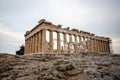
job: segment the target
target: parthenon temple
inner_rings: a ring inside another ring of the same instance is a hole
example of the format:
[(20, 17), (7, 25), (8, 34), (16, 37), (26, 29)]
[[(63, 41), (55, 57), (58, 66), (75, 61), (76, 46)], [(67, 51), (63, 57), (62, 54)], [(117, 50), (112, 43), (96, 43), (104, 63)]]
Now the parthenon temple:
[(25, 54), (37, 53), (42, 54), (56, 54), (73, 53), (80, 53), (84, 52), (89, 53), (107, 53), (107, 54), (111, 53), (110, 47), (111, 39), (108, 37), (96, 36), (95, 34), (88, 32), (76, 29), (70, 29), (70, 27), (64, 28), (63, 29), (62, 25), (55, 25), (50, 22), (45, 20), (46, 19), (41, 19), (35, 27), (29, 31), (26, 31), (25, 35)]

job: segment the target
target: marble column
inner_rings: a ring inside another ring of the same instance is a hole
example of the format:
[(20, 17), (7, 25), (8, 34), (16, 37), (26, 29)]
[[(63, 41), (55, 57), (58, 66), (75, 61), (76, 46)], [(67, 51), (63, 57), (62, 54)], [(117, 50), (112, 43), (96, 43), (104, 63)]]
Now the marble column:
[(38, 53), (40, 53), (40, 45), (41, 47), (40, 41), (41, 37), (40, 39), (41, 35), (39, 30), (38, 35)]
[(36, 32), (36, 54), (37, 52), (37, 44), (38, 34)]
[(67, 44), (66, 37), (66, 33), (63, 33), (64, 40), (63, 38), (64, 42), (64, 51), (68, 50), (67, 49)]
[(74, 35), (75, 39), (75, 43), (77, 43), (77, 35)]
[(96, 38), (96, 52), (98, 52), (98, 40)]
[(89, 52), (92, 52), (92, 40), (90, 36), (89, 41), (90, 39), (89, 44)]
[(38, 53), (38, 33), (36, 33), (36, 53)]
[(84, 35), (83, 38), (83, 52), (86, 52), (86, 43)]
[(96, 52), (100, 52), (100, 42), (98, 38), (98, 51)]
[(96, 39), (94, 39), (94, 52), (96, 52)]
[(79, 43), (81, 43), (81, 36), (79, 36)]
[(103, 40), (101, 40), (101, 41), (101, 52), (104, 52), (104, 50), (103, 47), (104, 49)]
[(90, 38), (86, 37), (87, 41), (86, 42), (86, 47), (88, 53), (89, 51), (89, 39)]
[(106, 52), (108, 52), (108, 44), (106, 40)]
[(78, 36), (74, 35), (75, 43), (74, 48), (76, 53), (78, 53), (78, 48), (77, 45), (78, 47), (77, 42), (77, 37)]
[(105, 52), (105, 41), (103, 41), (103, 52)]
[(99, 40), (99, 52), (101, 52), (101, 40)]
[(94, 52), (94, 38), (91, 38), (91, 52)]
[(105, 52), (105, 41), (103, 39), (103, 52)]
[(49, 50), (52, 55), (53, 51), (53, 31), (49, 31), (50, 35), (49, 36), (50, 41), (49, 39), (50, 42), (49, 43)]
[(35, 51), (34, 52), (35, 49), (35, 45), (34, 47), (35, 43), (35, 35), (33, 35), (33, 54)]
[(57, 32), (57, 49), (58, 55), (60, 52), (60, 34), (61, 33)]
[(35, 42), (34, 44), (35, 40), (34, 41), (35, 37), (33, 34), (33, 54), (34, 52), (35, 46), (34, 48)]
[(72, 36), (73, 35), (69, 34), (69, 42), (72, 42)]
[(30, 53), (28, 52), (29, 48), (29, 40), (27, 38), (27, 53)]
[(33, 53), (33, 36), (31, 36), (31, 53)]
[(81, 36), (79, 36), (79, 52), (82, 52), (81, 45), (82, 40), (81, 42)]
[(38, 40), (37, 45), (38, 43), (37, 50), (38, 48), (38, 53), (40, 53), (40, 37), (39, 39), (40, 35), (40, 32), (38, 32)]
[(106, 52), (106, 41), (104, 41), (104, 52)]
[(38, 48), (39, 49), (38, 47), (39, 43), (38, 45), (39, 41), (39, 32), (37, 32), (37, 53), (39, 52)]
[(28, 53), (28, 39), (26, 39), (26, 53)]
[(29, 44), (29, 37), (28, 39), (28, 54), (30, 49)]
[(41, 54), (42, 50), (42, 31), (40, 31), (39, 34), (39, 51)]
[(97, 38), (97, 52), (99, 52), (99, 40)]
[(46, 30), (43, 29), (42, 32), (42, 53), (45, 54), (46, 54)]
[(26, 53), (28, 53), (28, 39), (26, 39)]
[(35, 33), (35, 54), (36, 52), (37, 44), (36, 46), (37, 39), (37, 35)]
[(69, 42), (68, 49), (71, 50), (72, 44), (72, 36), (73, 35), (69, 34)]
[(31, 36), (31, 53), (33, 53), (33, 36)]
[(34, 53), (34, 35), (32, 35), (32, 53)]
[(32, 43), (31, 42), (32, 38), (30, 36), (30, 44), (29, 42), (30, 47), (30, 51), (28, 52), (33, 53), (31, 52), (32, 44), (31, 46)]
[(110, 53), (109, 41), (105, 42), (107, 43), (107, 53)]
[(68, 47), (71, 54), (74, 50), (73, 49), (73, 45), (74, 46), (72, 42), (73, 42), (72, 39), (72, 34), (69, 34), (69, 43)]
[(30, 53), (30, 38), (28, 38), (28, 53)]
[(27, 48), (26, 53), (28, 53), (28, 39), (27, 38), (26, 43), (27, 41), (26, 50)]
[(106, 52), (108, 52), (108, 41), (106, 41)]
[(99, 52), (99, 40), (97, 38), (96, 42), (97, 42), (96, 46), (97, 44), (96, 48), (98, 49), (95, 51)]
[(88, 51), (90, 54), (91, 46), (91, 40), (89, 36), (88, 38)]
[(110, 41), (108, 41), (108, 50), (110, 54), (111, 52), (111, 50), (110, 47), (111, 49), (110, 45)]
[(107, 41), (105, 41), (105, 51), (107, 54)]
[(35, 53), (35, 35), (33, 35), (33, 53)]
[(100, 52), (102, 52), (102, 41), (100, 39)]
[(34, 53), (34, 34), (32, 37), (32, 53)]
[(107, 52), (107, 44), (105, 40), (105, 52)]
[(29, 53), (31, 53), (31, 38), (30, 36), (30, 40), (29, 44), (30, 48)]

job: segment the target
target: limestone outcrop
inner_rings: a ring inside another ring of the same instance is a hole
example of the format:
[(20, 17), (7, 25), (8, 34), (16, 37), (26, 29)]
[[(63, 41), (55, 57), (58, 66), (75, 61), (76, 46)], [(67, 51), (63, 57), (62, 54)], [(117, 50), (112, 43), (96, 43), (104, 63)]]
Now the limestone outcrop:
[(87, 55), (79, 54), (41, 54), (33, 54), (20, 56), (16, 55), (4, 54), (0, 54), (0, 80), (120, 80), (120, 55), (114, 55), (96, 54), (85, 54)]

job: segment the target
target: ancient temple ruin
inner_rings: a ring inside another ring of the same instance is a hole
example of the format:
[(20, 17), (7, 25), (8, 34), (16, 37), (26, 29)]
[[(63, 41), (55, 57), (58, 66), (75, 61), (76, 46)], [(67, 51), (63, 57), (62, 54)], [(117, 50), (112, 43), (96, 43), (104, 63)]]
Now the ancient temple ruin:
[[(38, 22), (39, 24), (35, 26), (32, 30), (26, 32), (24, 36), (25, 36), (25, 54), (37, 53), (44, 54), (56, 54), (73, 53), (79, 53), (83, 52), (90, 53), (109, 53), (107, 54), (111, 53), (110, 46), (111, 41), (110, 38), (106, 37), (96, 36), (95, 34), (84, 31), (83, 31), (76, 29), (70, 29), (70, 27), (64, 28), (62, 28), (62, 25), (55, 25), (50, 22), (49, 22), (44, 19), (43, 19)], [(49, 39), (48, 41), (46, 40), (47, 36), (48, 35), (49, 35)], [(56, 37), (56, 39), (53, 39), (53, 37)], [(46, 32), (49, 32), (47, 35)], [(62, 37), (63, 39), (63, 40), (61, 39)], [(60, 36), (62, 35), (63, 37)], [(56, 46), (55, 44), (56, 41)]]

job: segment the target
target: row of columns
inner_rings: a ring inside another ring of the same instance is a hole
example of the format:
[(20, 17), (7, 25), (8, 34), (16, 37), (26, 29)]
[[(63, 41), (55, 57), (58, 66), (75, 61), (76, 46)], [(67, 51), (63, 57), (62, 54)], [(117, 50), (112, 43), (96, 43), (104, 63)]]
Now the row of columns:
[[(92, 52), (107, 52), (107, 53), (110, 53), (110, 48), (109, 48), (109, 41), (103, 41), (104, 40), (92, 39), (93, 46), (91, 47), (93, 49)], [(92, 47), (93, 47), (93, 48)]]
[[(66, 33), (63, 33), (63, 39), (64, 37), (63, 41), (64, 39), (63, 43), (64, 51), (75, 51), (76, 53), (81, 52), (110, 52), (109, 45), (109, 41), (105, 41), (97, 39), (90, 37), (78, 36), (79, 40), (78, 42), (77, 35), (74, 35), (74, 37), (75, 41), (73, 43), (72, 38), (72, 34), (69, 34), (69, 42), (67, 42), (67, 38)], [(47, 51), (47, 47), (46, 43), (47, 45), (46, 36), (46, 30), (44, 29), (40, 31), (33, 35), (27, 39), (25, 41), (25, 53), (46, 53)], [(49, 30), (49, 48), (48, 52), (50, 53), (54, 53), (53, 46), (53, 31), (51, 30)], [(61, 43), (60, 36), (60, 32), (56, 32), (57, 34), (57, 53), (61, 53)], [(83, 41), (82, 39), (83, 37)]]

